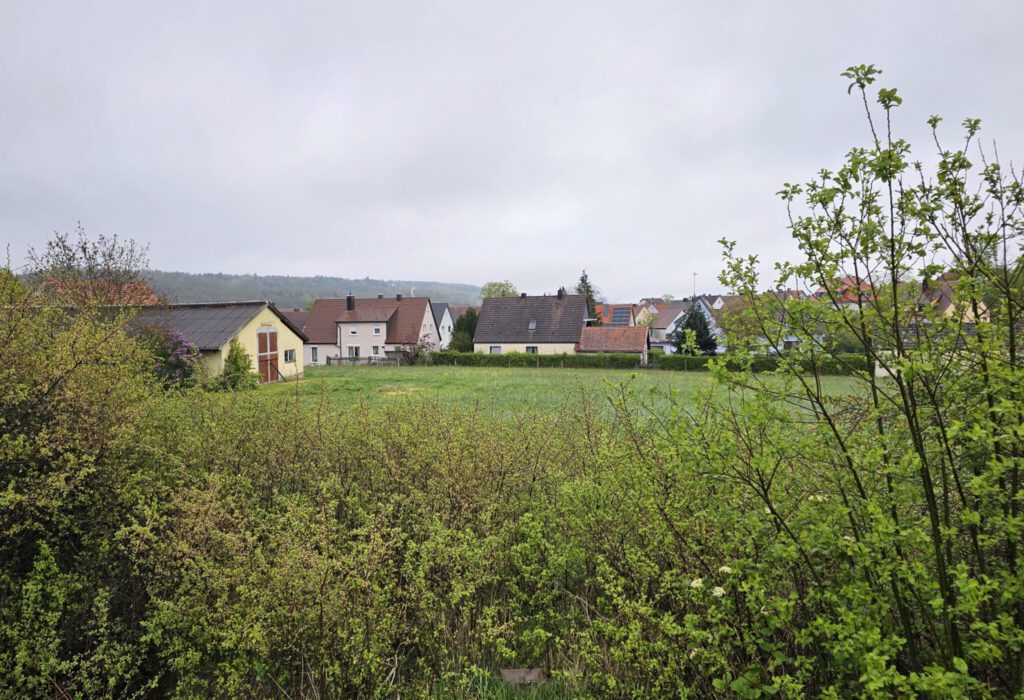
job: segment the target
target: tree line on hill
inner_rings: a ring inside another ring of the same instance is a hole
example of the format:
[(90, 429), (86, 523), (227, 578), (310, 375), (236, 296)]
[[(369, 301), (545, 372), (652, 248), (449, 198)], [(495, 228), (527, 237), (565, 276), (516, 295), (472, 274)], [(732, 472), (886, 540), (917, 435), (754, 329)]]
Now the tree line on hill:
[(392, 296), (399, 293), (410, 296), (428, 296), (434, 301), (443, 301), (457, 306), (479, 303), (480, 288), (473, 285), (423, 281), (380, 280), (367, 278), (359, 279), (323, 276), (242, 275), (217, 273), (190, 273), (153, 270), (149, 273), (153, 288), (173, 302), (238, 301), (264, 299), (272, 301), (281, 308), (307, 308), (316, 298), (340, 298), (350, 293), (359, 296), (371, 297), (381, 294)]

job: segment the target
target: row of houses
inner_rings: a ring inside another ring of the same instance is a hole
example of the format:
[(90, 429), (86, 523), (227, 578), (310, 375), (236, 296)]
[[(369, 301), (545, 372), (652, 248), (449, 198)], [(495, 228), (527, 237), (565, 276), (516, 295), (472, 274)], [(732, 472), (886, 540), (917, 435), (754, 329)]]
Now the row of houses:
[[(262, 382), (301, 377), (305, 366), (335, 363), (371, 363), (398, 362), (422, 350), (444, 350), (450, 345), (457, 317), (466, 311), (428, 298), (398, 295), (361, 298), (353, 296), (316, 300), (308, 312), (301, 309), (279, 309), (269, 301), (176, 304), (143, 307), (139, 316), (145, 321), (175, 331), (197, 347), (207, 372), (221, 373), (232, 339), (242, 344)], [(492, 354), (631, 353), (645, 364), (653, 347), (670, 354), (676, 351), (673, 336), (694, 309), (704, 316), (709, 329), (719, 340), (718, 352), (724, 351), (723, 318), (743, 305), (739, 297), (727, 295), (703, 295), (681, 300), (646, 298), (637, 303), (598, 304), (591, 316), (585, 297), (560, 291), (556, 294), (491, 298), (483, 299), (473, 340), (475, 352)], [(818, 298), (852, 308), (872, 300), (870, 287), (852, 278), (841, 280), (833, 290), (819, 290), (811, 295), (791, 290), (775, 292), (788, 298)], [(943, 313), (952, 313), (955, 279), (942, 277), (917, 293), (923, 302)]]

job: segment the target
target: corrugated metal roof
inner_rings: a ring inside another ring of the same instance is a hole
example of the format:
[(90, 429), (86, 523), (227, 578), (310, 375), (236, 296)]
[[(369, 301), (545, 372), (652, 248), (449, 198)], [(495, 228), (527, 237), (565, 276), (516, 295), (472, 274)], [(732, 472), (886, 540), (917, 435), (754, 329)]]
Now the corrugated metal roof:
[(167, 328), (181, 334), (200, 350), (217, 350), (227, 343), (264, 308), (270, 308), (287, 326), (304, 340), (305, 336), (272, 304), (266, 301), (173, 304), (168, 306), (143, 308), (138, 311), (138, 319), (143, 323)]

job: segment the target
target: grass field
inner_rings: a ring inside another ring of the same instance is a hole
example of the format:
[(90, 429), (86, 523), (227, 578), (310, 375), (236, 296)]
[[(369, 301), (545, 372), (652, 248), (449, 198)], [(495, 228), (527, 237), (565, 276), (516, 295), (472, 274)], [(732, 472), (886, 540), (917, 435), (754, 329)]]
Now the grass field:
[[(668, 406), (671, 396), (686, 404), (697, 393), (714, 387), (714, 379), (706, 372), (649, 371), (540, 368), (424, 367), (331, 366), (327, 367), (307, 367), (303, 381), (266, 385), (261, 391), (284, 394), (297, 391), (306, 402), (315, 403), (322, 399), (329, 406), (347, 406), (360, 401), (377, 404), (418, 397), (464, 406), (478, 406), (486, 411), (505, 414), (533, 410), (550, 410), (578, 401), (584, 393), (602, 402), (626, 383), (634, 391), (650, 397), (654, 404)], [(853, 381), (843, 377), (826, 377), (826, 386), (829, 393), (841, 394), (853, 391)]]

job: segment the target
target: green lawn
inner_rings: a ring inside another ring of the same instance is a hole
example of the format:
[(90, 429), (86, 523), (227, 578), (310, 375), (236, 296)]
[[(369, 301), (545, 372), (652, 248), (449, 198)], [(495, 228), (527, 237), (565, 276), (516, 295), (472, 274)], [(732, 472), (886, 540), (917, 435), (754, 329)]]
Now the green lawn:
[[(662, 406), (668, 406), (671, 394), (686, 404), (696, 393), (714, 387), (714, 379), (707, 372), (649, 371), (541, 368), (425, 367), (330, 366), (306, 368), (304, 380), (265, 386), (262, 391), (277, 393), (299, 392), (303, 399), (312, 404), (324, 399), (329, 406), (348, 406), (359, 401), (383, 403), (418, 397), (464, 406), (478, 406), (486, 411), (505, 414), (537, 409), (546, 410), (574, 403), (585, 393), (603, 403), (624, 384)], [(841, 377), (827, 377), (826, 381), (829, 392), (841, 394), (854, 390), (852, 380)]]

